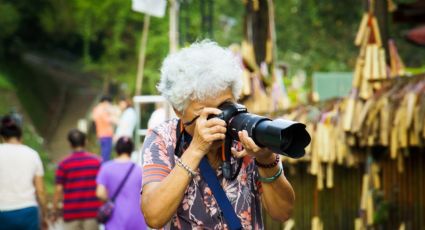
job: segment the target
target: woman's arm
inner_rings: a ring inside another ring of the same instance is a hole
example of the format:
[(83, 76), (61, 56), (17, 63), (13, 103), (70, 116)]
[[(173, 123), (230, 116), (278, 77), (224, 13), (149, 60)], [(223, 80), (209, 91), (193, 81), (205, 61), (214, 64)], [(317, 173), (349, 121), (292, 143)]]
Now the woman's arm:
[[(169, 175), (161, 182), (154, 182), (147, 184), (143, 187), (143, 193), (141, 196), (141, 206), (147, 225), (153, 228), (161, 228), (169, 221), (176, 212), (179, 205), (181, 204), (185, 191), (191, 180), (191, 177), (186, 170), (180, 167), (176, 166), (171, 171)], [(181, 161), (193, 170), (197, 170), (201, 158), (197, 156), (196, 151), (189, 148), (187, 149), (181, 158)]]
[[(190, 174), (182, 167), (176, 165), (164, 179), (160, 182), (153, 182), (146, 184), (143, 188), (143, 193), (141, 199), (141, 206), (146, 222), (150, 227), (157, 228), (163, 227), (172, 217), (176, 212), (183, 199), (185, 191), (192, 179)], [(182, 156), (180, 160), (192, 170), (196, 170), (205, 154), (209, 152), (212, 145), (218, 140), (224, 140), (226, 131), (225, 122), (219, 119), (207, 119), (209, 114), (218, 114), (222, 111), (212, 108), (204, 108), (196, 122), (196, 126), (191, 144)]]
[[(292, 187), (282, 172), (280, 176), (270, 183), (262, 182), (262, 189), (263, 191), (261, 196), (263, 205), (272, 218), (281, 221), (286, 221), (292, 215), (295, 198), (295, 195)], [(255, 144), (246, 131), (239, 132), (239, 138), (245, 149), (239, 152), (235, 150), (231, 150), (236, 157), (243, 157), (247, 155), (255, 157), (258, 162), (265, 164), (273, 163), (276, 159), (276, 154), (265, 148), (261, 148)], [(261, 178), (268, 178), (272, 177), (278, 173), (281, 166), (280, 163), (272, 168), (265, 168), (257, 167)]]
[(59, 217), (59, 204), (63, 199), (63, 185), (61, 184), (56, 184), (53, 198), (53, 214), (52, 219), (54, 223)]
[[(291, 216), (293, 211), (293, 207), (295, 199), (295, 194), (291, 185), (286, 178), (283, 172), (276, 180), (270, 183), (262, 183), (262, 188), (263, 192), (261, 196), (264, 207), (271, 217), (275, 219), (280, 221), (284, 221), (288, 220)], [(279, 171), (280, 163), (278, 165), (272, 168), (262, 168), (258, 167), (259, 175), (264, 178), (271, 177)], [(263, 158), (257, 158), (258, 162), (267, 164), (272, 163), (275, 159), (275, 154), (271, 154), (269, 157)]]
[(108, 200), (108, 192), (105, 186), (101, 184), (98, 184), (96, 188), (96, 195), (100, 200), (104, 201), (104, 202)]
[(47, 224), (46, 219), (47, 221), (47, 210), (45, 192), (44, 187), (43, 176), (35, 176), (34, 178), (34, 182), (36, 193), (36, 195), (39, 205), (41, 211), (42, 221), (43, 228), (46, 228)]

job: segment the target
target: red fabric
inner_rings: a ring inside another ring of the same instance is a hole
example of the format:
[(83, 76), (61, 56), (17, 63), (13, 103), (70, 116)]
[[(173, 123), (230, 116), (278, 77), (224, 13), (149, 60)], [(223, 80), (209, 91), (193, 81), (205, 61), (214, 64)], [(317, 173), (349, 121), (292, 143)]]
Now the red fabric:
[(418, 27), (409, 31), (407, 35), (407, 38), (411, 41), (415, 43), (420, 45), (424, 45), (425, 47), (425, 25)]
[(56, 183), (63, 185), (63, 217), (65, 221), (80, 219), (92, 218), (96, 217), (98, 208), (101, 206), (101, 202), (97, 198), (95, 193), (96, 189), (96, 177), (101, 164), (101, 160), (96, 155), (85, 152), (77, 152), (72, 154), (61, 162), (60, 163), (56, 172)]

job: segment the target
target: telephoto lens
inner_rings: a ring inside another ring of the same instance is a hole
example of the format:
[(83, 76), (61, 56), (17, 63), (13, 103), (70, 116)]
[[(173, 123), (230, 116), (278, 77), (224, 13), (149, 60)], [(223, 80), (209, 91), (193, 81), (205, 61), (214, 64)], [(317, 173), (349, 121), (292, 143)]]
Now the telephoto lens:
[(232, 139), (239, 140), (238, 133), (239, 131), (246, 130), (250, 136), (259, 147), (266, 147), (276, 153), (293, 158), (299, 158), (305, 155), (305, 149), (311, 141), (311, 138), (304, 124), (293, 121), (281, 119), (272, 120), (266, 117), (248, 113), (247, 109), (242, 105), (230, 102), (225, 102), (218, 107), (223, 112), (217, 117), (226, 121), (228, 130), (226, 135), (230, 135)]

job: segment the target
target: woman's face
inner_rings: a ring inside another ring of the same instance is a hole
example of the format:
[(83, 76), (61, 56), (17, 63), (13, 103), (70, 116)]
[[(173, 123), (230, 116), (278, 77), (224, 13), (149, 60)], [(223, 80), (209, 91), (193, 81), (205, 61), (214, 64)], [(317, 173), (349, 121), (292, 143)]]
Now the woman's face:
[[(201, 101), (191, 101), (186, 108), (183, 113), (178, 113), (177, 111), (178, 118), (182, 119), (183, 123), (186, 123), (191, 121), (201, 114), (203, 108), (209, 107), (216, 108), (224, 102), (227, 101), (235, 102), (231, 89), (228, 89), (224, 91), (219, 95), (217, 97)], [(194, 128), (196, 124), (194, 121), (192, 124), (185, 127), (185, 130), (191, 135), (193, 135), (194, 129)]]

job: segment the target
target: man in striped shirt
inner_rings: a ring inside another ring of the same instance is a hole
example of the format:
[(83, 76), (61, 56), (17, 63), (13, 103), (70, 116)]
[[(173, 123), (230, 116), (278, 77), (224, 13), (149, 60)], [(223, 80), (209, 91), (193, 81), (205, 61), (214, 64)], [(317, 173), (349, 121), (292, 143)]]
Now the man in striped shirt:
[(97, 198), (95, 193), (96, 187), (96, 177), (102, 161), (95, 155), (84, 151), (86, 140), (86, 135), (79, 130), (73, 129), (68, 134), (68, 140), (72, 148), (73, 152), (59, 163), (56, 173), (56, 183), (53, 203), (54, 213), (57, 214), (59, 200), (63, 200), (63, 210), (64, 230), (72, 229), (97, 230), (98, 226), (96, 219), (97, 211), (101, 204)]

